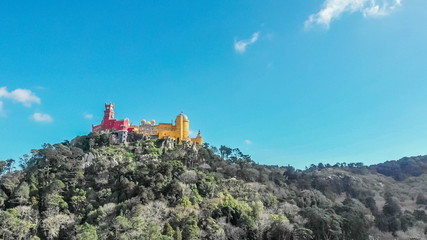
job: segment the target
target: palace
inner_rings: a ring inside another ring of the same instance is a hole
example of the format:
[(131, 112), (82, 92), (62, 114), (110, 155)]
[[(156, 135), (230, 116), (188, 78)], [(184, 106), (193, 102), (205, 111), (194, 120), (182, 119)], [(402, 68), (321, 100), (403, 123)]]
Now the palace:
[(111, 102), (105, 105), (104, 117), (100, 125), (92, 125), (92, 132), (111, 131), (118, 132), (121, 138), (126, 137), (128, 132), (133, 132), (147, 136), (161, 139), (165, 139), (169, 137), (176, 140), (179, 144), (183, 142), (188, 141), (199, 144), (203, 144), (203, 139), (199, 131), (195, 138), (190, 138), (189, 133), (189, 120), (187, 116), (182, 113), (177, 116), (175, 120), (175, 126), (171, 123), (160, 123), (156, 125), (155, 120), (149, 121), (142, 120), (140, 125), (134, 125), (130, 123), (129, 119), (125, 119), (121, 120), (115, 119), (114, 114), (114, 106)]

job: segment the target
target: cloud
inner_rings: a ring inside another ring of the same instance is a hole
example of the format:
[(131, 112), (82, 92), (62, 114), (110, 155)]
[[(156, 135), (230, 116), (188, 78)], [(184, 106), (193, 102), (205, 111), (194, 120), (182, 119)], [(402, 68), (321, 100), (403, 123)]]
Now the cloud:
[(364, 17), (376, 17), (385, 16), (389, 14), (394, 10), (401, 5), (401, 0), (325, 0), (323, 7), (318, 13), (310, 15), (305, 22), (305, 28), (307, 29), (316, 24), (319, 25), (323, 25), (327, 29), (329, 28), (330, 24), (333, 20), (338, 19), (343, 13), (350, 12), (348, 13), (361, 12)]
[(14, 101), (22, 103), (24, 106), (29, 107), (34, 103), (40, 104), (41, 103), (41, 99), (37, 96), (30, 90), (26, 89), (22, 89), (18, 88), (10, 92), (9, 93), (6, 87), (1, 87), (0, 90), (0, 98), (5, 98), (10, 99)]
[(4, 109), (3, 105), (4, 107), (4, 105), (2, 101), (0, 101), (0, 117), (1, 117), (5, 116)]
[(0, 97), (4, 97), (8, 95), (8, 90), (7, 92), (6, 87), (1, 87), (0, 90)]
[(85, 113), (84, 116), (84, 118), (88, 119), (92, 119), (93, 118), (93, 114)]
[(257, 41), (259, 37), (259, 32), (255, 32), (250, 39), (246, 39), (238, 41), (235, 40), (234, 44), (234, 48), (236, 52), (240, 53), (244, 53), (249, 45), (251, 45)]
[(35, 120), (37, 122), (52, 122), (53, 120), (53, 119), (49, 114), (43, 113), (34, 113), (32, 116), (34, 121)]
[(251, 145), (252, 143), (252, 141), (247, 139), (243, 141), (245, 142), (244, 143), (248, 145)]

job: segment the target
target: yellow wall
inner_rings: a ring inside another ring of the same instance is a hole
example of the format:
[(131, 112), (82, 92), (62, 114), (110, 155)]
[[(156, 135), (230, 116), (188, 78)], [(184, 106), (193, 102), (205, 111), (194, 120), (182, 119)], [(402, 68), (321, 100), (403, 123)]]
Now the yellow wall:
[(138, 133), (136, 134), (141, 134), (141, 130), (139, 126), (135, 125), (131, 125), (131, 128), (133, 128), (133, 132)]
[(176, 133), (172, 124), (167, 124), (161, 123), (155, 126), (158, 132), (158, 136), (160, 139), (164, 139), (168, 137), (169, 136), (173, 138), (177, 138)]
[(203, 143), (203, 138), (201, 137), (199, 138), (195, 137), (197, 138), (192, 138), (191, 140), (192, 142), (196, 142), (197, 144), (202, 145)]
[(159, 139), (165, 139), (168, 137), (170, 137), (176, 140), (179, 140), (179, 144), (183, 141), (190, 140), (191, 142), (195, 142), (200, 145), (203, 144), (203, 140), (199, 132), (196, 138), (190, 138), (189, 135), (189, 121), (187, 117), (183, 114), (179, 114), (176, 118), (175, 123), (175, 125), (167, 123), (159, 123), (159, 124), (154, 126), (154, 127), (157, 131), (157, 135)]
[(197, 144), (202, 145), (203, 143), (203, 139), (201, 135), (200, 131), (199, 131), (196, 137), (197, 138), (192, 138), (191, 140), (192, 142), (196, 142)]

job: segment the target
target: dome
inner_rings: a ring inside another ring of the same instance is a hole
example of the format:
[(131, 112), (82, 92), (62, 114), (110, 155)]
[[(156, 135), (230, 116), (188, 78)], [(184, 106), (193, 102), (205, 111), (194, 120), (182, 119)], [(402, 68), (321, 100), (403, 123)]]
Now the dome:
[(177, 117), (177, 118), (182, 117), (186, 120), (188, 120), (188, 118), (184, 113), (180, 113)]

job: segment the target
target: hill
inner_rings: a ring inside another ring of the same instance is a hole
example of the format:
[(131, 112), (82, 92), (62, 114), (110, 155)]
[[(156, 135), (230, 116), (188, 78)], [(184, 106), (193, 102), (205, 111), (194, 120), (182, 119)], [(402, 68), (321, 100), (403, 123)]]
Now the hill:
[(311, 166), (305, 170), (297, 170), (290, 166), (269, 166), (257, 164), (239, 150), (223, 146), (218, 149), (208, 144), (202, 146), (188, 144), (176, 145), (173, 141), (142, 139), (135, 135), (129, 135), (129, 144), (114, 145), (109, 134), (92, 133), (63, 143), (47, 144), (21, 159), (19, 171), (14, 169), (14, 160), (0, 161), (0, 239), (242, 239), (426, 239), (427, 215), (425, 211), (427, 204), (426, 185), (427, 156), (414, 157), (368, 166), (358, 163), (328, 165), (320, 164)]

